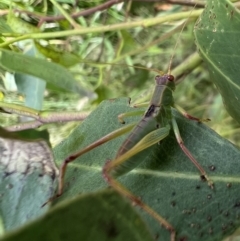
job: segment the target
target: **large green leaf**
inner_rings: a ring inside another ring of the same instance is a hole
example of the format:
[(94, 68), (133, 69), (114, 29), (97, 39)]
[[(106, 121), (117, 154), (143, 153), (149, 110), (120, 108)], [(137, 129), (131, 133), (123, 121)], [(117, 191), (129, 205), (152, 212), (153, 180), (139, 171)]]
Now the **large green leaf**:
[(222, 96), (226, 108), (230, 115), (240, 123), (240, 84), (239, 73), (240, 51), (239, 45), (240, 33), (240, 13), (228, 0), (214, 0), (212, 1), (207, 1), (205, 9), (198, 20), (195, 26), (195, 31), (196, 43), (202, 57), (207, 64), (211, 75), (211, 79), (213, 80)]
[(1, 240), (8, 241), (12, 240), (31, 241), (33, 240), (38, 241), (60, 241), (64, 240), (73, 241), (124, 241), (153, 241), (153, 240), (144, 223), (134, 211), (129, 203), (115, 192), (109, 191), (102, 192), (88, 195), (83, 195), (71, 201), (65, 202), (55, 207), (48, 213), (44, 216), (31, 224), (15, 232), (11, 233)]
[(82, 95), (86, 95), (87, 91), (82, 88), (75, 80), (69, 71), (63, 67), (57, 64), (50, 62), (46, 60), (25, 55), (11, 51), (0, 49), (0, 66), (8, 71), (13, 71), (19, 73), (32, 75), (39, 78), (44, 80), (48, 83), (62, 89), (69, 91), (76, 92)]
[[(149, 150), (148, 156), (143, 156), (143, 162), (138, 168), (119, 178), (119, 180), (151, 207), (164, 217), (173, 225), (177, 232), (177, 240), (189, 240), (193, 241), (204, 240), (221, 240), (223, 236), (231, 233), (239, 226), (240, 204), (240, 179), (239, 175), (240, 165), (240, 150), (203, 124), (188, 120), (175, 111), (173, 112), (176, 117), (182, 137), (186, 145), (199, 162), (205, 169), (215, 185), (214, 190), (210, 189), (206, 183), (201, 181), (197, 170), (181, 150), (175, 139), (173, 132), (158, 145)], [(118, 114), (134, 110), (128, 106), (128, 98), (105, 101), (78, 127), (72, 133), (67, 139), (55, 148), (55, 157), (59, 164), (70, 154), (82, 148), (108, 133), (122, 126), (117, 119)], [(99, 147), (85, 154), (76, 161), (69, 165), (66, 176), (64, 194), (56, 201), (59, 202), (80, 193), (93, 192), (107, 186), (102, 177), (101, 171), (107, 159), (113, 159), (122, 142), (126, 136), (122, 136)], [(157, 241), (158, 240), (170, 240), (169, 233), (153, 219), (141, 212)], [(138, 117), (126, 119), (127, 123), (131, 122)]]
[[(26, 131), (20, 135), (25, 137), (24, 139), (15, 133), (8, 132), (0, 128), (0, 149), (1, 153), (0, 162), (0, 216), (2, 225), (1, 229), (9, 231), (18, 227), (25, 223), (34, 219), (46, 212), (48, 204), (44, 207), (41, 206), (53, 195), (56, 186), (56, 176), (58, 175), (58, 171), (54, 163), (51, 151), (47, 143), (41, 139), (36, 140), (36, 132), (30, 133), (31, 137), (33, 133), (35, 140), (29, 140), (29, 134), (27, 141), (26, 138)], [(38, 136), (46, 135), (43, 133), (39, 133)]]

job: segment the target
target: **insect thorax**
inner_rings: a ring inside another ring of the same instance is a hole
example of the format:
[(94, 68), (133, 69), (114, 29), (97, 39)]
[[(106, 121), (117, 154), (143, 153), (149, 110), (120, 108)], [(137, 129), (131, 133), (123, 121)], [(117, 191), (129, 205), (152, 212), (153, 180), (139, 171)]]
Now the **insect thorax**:
[(157, 123), (161, 123), (159, 127), (162, 127), (168, 125), (172, 117), (171, 106), (172, 105), (166, 105), (168, 106), (162, 105), (158, 108), (158, 113), (156, 113), (155, 118), (157, 122)]

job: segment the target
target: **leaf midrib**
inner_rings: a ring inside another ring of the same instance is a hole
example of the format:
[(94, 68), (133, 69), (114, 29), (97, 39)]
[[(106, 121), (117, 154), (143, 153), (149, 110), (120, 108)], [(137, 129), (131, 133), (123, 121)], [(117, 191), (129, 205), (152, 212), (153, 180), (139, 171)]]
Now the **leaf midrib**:
[[(162, 172), (158, 170), (148, 170), (140, 168), (137, 168), (126, 174), (127, 175), (148, 175), (154, 177), (163, 177), (167, 179), (172, 179), (195, 180), (200, 180), (200, 176), (197, 171), (193, 173), (188, 172), (182, 173), (184, 172), (178, 172), (162, 171)], [(237, 176), (229, 176), (222, 174), (215, 174), (212, 173), (208, 174), (209, 178), (214, 182), (233, 183), (240, 183), (240, 177), (236, 175)], [(82, 164), (72, 163), (74, 164), (70, 164), (72, 167), (84, 170), (92, 171), (97, 172), (102, 172), (102, 166), (91, 165), (91, 166), (86, 165)]]

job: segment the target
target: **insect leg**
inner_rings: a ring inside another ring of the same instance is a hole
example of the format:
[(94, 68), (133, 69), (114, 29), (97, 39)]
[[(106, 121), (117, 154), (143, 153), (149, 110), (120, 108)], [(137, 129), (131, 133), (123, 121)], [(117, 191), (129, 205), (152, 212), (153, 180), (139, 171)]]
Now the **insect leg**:
[(207, 180), (209, 186), (213, 189), (213, 183), (209, 178), (207, 175), (206, 171), (204, 169), (193, 156), (191, 153), (184, 144), (184, 143), (181, 137), (177, 123), (175, 119), (173, 118), (172, 117), (172, 122), (173, 128), (177, 141), (180, 146), (182, 150), (188, 157), (197, 168), (200, 172), (201, 173), (201, 177), (203, 180)]
[(157, 220), (162, 226), (170, 232), (171, 237), (170, 241), (175, 241), (176, 232), (172, 225), (165, 219), (162, 217), (146, 204), (138, 197), (136, 196), (127, 189), (122, 185), (115, 179), (109, 174), (109, 171), (107, 165), (112, 161), (108, 162), (107, 162), (103, 170), (103, 174), (104, 178), (108, 183), (111, 187), (112, 187), (122, 195), (126, 197), (135, 205), (137, 205), (151, 216)]
[(184, 109), (177, 105), (175, 105), (176, 109), (185, 117), (188, 119), (197, 121), (198, 122), (207, 122), (211, 120), (209, 118), (203, 119), (202, 119), (192, 116), (185, 111)]
[(122, 164), (135, 155), (141, 151), (152, 145), (157, 143), (164, 138), (169, 134), (170, 126), (165, 126), (167, 127), (160, 128), (148, 134), (143, 138), (132, 148), (128, 151), (122, 155), (111, 161), (107, 161), (103, 169), (103, 174), (104, 178), (108, 183), (112, 187), (121, 194), (126, 197), (132, 202), (137, 205), (151, 216), (157, 220), (160, 224), (164, 226), (164, 228), (170, 231), (171, 241), (175, 241), (175, 230), (171, 224), (152, 209), (139, 198), (137, 197), (126, 188), (113, 177), (114, 171), (116, 169)]
[(147, 102), (140, 103), (138, 104), (134, 104), (133, 107), (136, 108), (148, 107), (149, 105), (149, 101)]
[(142, 115), (143, 115), (144, 111), (140, 110), (141, 111), (133, 111), (119, 114), (118, 117), (118, 119), (120, 123), (125, 124), (124, 118), (129, 117), (137, 116)]
[(57, 197), (61, 196), (63, 192), (64, 178), (66, 170), (68, 164), (72, 162), (85, 153), (107, 142), (113, 139), (130, 131), (136, 124), (137, 123), (133, 123), (116, 130), (108, 134), (94, 142), (89, 145), (83, 149), (67, 157), (63, 162), (60, 168), (60, 171), (58, 181), (58, 188)]

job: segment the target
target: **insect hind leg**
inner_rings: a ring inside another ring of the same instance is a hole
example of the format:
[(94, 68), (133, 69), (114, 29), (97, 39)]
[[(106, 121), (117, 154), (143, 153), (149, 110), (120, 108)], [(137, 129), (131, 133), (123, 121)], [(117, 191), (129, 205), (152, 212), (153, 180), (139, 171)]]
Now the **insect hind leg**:
[(113, 177), (111, 176), (110, 171), (111, 173), (111, 169), (109, 166), (110, 160), (108, 160), (105, 165), (103, 169), (103, 176), (107, 183), (118, 192), (122, 195), (129, 199), (133, 204), (138, 206), (159, 222), (161, 226), (162, 226), (167, 230), (170, 232), (170, 241), (175, 241), (176, 232), (172, 225), (165, 219), (156, 212), (146, 204), (138, 197), (136, 196), (126, 188), (119, 182)]

